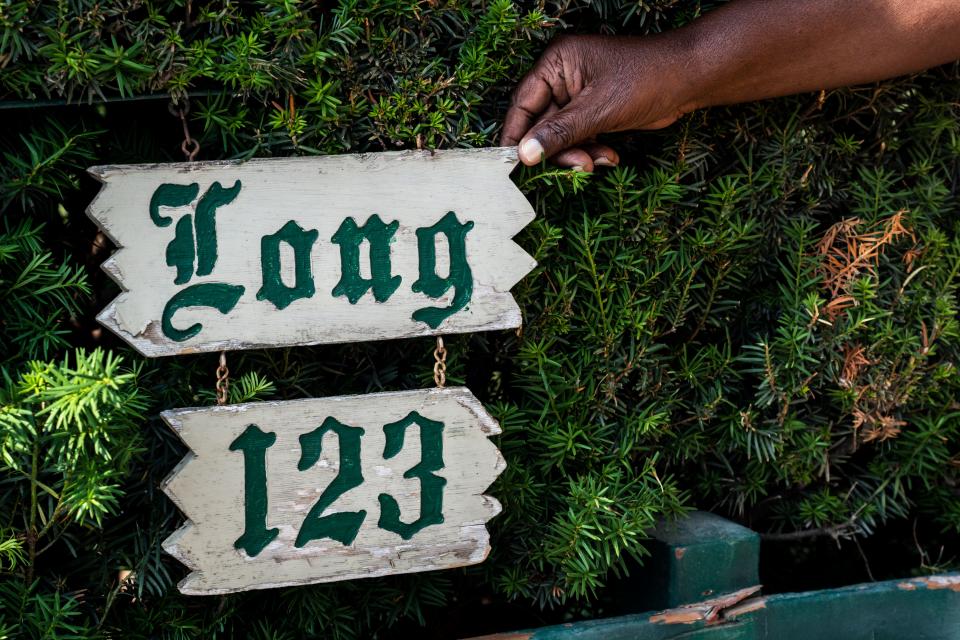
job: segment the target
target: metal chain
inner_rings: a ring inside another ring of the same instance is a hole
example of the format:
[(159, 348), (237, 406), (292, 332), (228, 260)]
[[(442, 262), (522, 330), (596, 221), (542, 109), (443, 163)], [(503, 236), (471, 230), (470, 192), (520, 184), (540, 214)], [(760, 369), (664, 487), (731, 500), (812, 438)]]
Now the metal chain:
[(216, 386), (215, 384), (217, 405), (224, 405), (228, 403), (229, 385), (229, 370), (226, 361), (226, 351), (220, 353), (219, 365), (216, 371)]
[(434, 382), (438, 388), (444, 388), (446, 381), (446, 360), (447, 352), (442, 337), (438, 336), (436, 347), (434, 351), (434, 357), (435, 361), (434, 368)]
[(185, 98), (182, 106), (179, 106), (175, 101), (171, 101), (168, 108), (170, 113), (181, 120), (184, 135), (184, 139), (181, 144), (181, 149), (187, 161), (191, 162), (194, 161), (200, 149), (200, 145), (198, 141), (191, 136), (188, 125), (187, 116), (190, 110), (189, 100)]

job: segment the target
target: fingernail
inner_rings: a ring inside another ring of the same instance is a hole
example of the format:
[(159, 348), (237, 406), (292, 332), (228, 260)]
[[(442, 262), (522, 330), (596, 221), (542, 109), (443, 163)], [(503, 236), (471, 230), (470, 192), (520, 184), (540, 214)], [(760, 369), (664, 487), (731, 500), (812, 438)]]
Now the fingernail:
[(594, 165), (596, 166), (613, 167), (618, 166), (606, 157), (601, 156), (601, 157), (594, 159)]
[(579, 172), (583, 172), (585, 168), (581, 165), (575, 165), (569, 168), (574, 171)]
[(540, 142), (534, 138), (526, 140), (520, 147), (519, 150), (520, 159), (526, 164), (537, 164), (543, 159), (544, 151)]

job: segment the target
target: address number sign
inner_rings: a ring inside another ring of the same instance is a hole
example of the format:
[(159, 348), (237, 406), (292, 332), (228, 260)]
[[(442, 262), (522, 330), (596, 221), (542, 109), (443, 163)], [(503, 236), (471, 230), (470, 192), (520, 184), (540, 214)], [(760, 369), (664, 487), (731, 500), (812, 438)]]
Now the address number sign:
[[(531, 206), (508, 178), (517, 161), (514, 149), (480, 149), (163, 165), (107, 166), (89, 169), (105, 185), (87, 211), (119, 248), (102, 267), (123, 289), (97, 319), (147, 357), (210, 351), (375, 340), (518, 327), (522, 316), (509, 290), (535, 263), (511, 238), (534, 218)], [(186, 594), (213, 594), (456, 567), (482, 562), (490, 548), (485, 522), (500, 511), (499, 502), (483, 493), (506, 465), (489, 439), (500, 427), (465, 387), (173, 410), (162, 415), (191, 450), (164, 483), (164, 490), (189, 519), (162, 546), (192, 570), (178, 587)]]
[(165, 483), (164, 489), (190, 520), (164, 543), (164, 548), (194, 570), (179, 586), (187, 594), (220, 594), (249, 589), (312, 583), (461, 566), (483, 561), (489, 549), (485, 522), (500, 511), (499, 502), (482, 494), (506, 465), (488, 437), (499, 433), (500, 428), (465, 387), (167, 411), (162, 415), (192, 450)]

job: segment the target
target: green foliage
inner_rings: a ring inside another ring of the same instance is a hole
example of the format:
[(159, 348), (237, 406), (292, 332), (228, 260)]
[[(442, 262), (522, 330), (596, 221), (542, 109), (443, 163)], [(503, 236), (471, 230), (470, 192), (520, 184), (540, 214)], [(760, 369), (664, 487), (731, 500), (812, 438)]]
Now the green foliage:
[(27, 209), (62, 198), (64, 190), (77, 188), (79, 181), (78, 172), (95, 157), (90, 145), (97, 132), (84, 132), (70, 133), (53, 120), (48, 120), (45, 124), (31, 129), (30, 135), (18, 135), (15, 140), (4, 140), (3, 164), (0, 168), (0, 187), (4, 196), (0, 200), (0, 210), (6, 209), (15, 200), (22, 209)]
[(4, 307), (4, 320), (0, 325), (0, 338), (7, 346), (0, 356), (0, 361), (14, 357), (47, 357), (57, 350), (69, 346), (65, 337), (69, 332), (64, 327), (64, 320), (79, 310), (81, 297), (89, 293), (88, 280), (83, 270), (57, 260), (51, 252), (43, 247), (42, 226), (28, 218), (12, 223), (5, 218), (6, 229), (0, 230), (0, 299)]
[[(735, 517), (775, 539), (884, 536), (897, 522), (910, 523), (909, 562), (923, 573), (950, 567), (960, 531), (960, 327), (956, 318), (960, 263), (960, 74), (957, 65), (873, 86), (694, 113), (665, 131), (614, 138), (625, 166), (595, 176), (543, 166), (514, 175), (539, 215), (518, 238), (540, 266), (514, 289), (526, 317), (523, 332), (449, 337), (448, 378), (471, 387), (500, 420), (507, 468), (491, 491), (505, 508), (492, 523), (493, 551), (486, 563), (470, 569), (204, 599), (183, 598), (174, 588), (184, 569), (159, 548), (183, 518), (157, 488), (185, 451), (157, 416), (160, 410), (214, 403), (215, 357), (193, 355), (146, 362), (98, 327), (93, 317), (118, 291), (96, 270), (108, 242), (82, 215), (98, 186), (82, 172), (86, 165), (179, 160), (184, 128), (165, 103), (176, 97), (204, 159), (494, 144), (510, 89), (550, 38), (561, 30), (645, 34), (680, 26), (717, 3), (690, 1), (463, 2), (259, 0), (252, 2), (13, 2), (0, 6), (0, 106), (8, 108), (0, 143), (0, 371), (0, 636), (257, 637), (406, 637), (428, 622), (458, 636), (501, 629), (489, 613), (476, 628), (459, 626), (463, 612), (541, 608), (556, 619), (598, 613), (609, 585), (641, 561), (652, 523), (697, 506)], [(425, 340), (230, 354), (232, 403), (412, 388), (431, 384), (432, 342)], [(82, 103), (42, 108), (16, 103), (34, 99)], [(515, 627), (541, 624), (532, 614)]]
[(89, 638), (96, 635), (95, 625), (83, 614), (81, 601), (73, 594), (65, 594), (57, 591), (41, 592), (37, 591), (37, 584), (25, 584), (15, 581), (6, 581), (0, 584), (0, 637), (27, 638), (31, 640), (61, 639), (66, 640)]
[[(6, 375), (5, 386), (0, 393), (0, 466), (6, 479), (1, 491), (4, 521), (21, 528), (24, 541), (14, 538), (1, 545), (10, 571), (25, 563), (25, 575), (29, 584), (39, 556), (59, 543), (77, 546), (75, 529), (102, 525), (105, 518), (119, 512), (120, 484), (140, 449), (138, 429), (148, 406), (137, 383), (138, 372), (121, 370), (122, 358), (99, 349), (88, 354), (79, 349), (72, 358), (57, 362), (30, 361), (15, 380)], [(37, 598), (38, 607), (45, 601), (41, 595)]]

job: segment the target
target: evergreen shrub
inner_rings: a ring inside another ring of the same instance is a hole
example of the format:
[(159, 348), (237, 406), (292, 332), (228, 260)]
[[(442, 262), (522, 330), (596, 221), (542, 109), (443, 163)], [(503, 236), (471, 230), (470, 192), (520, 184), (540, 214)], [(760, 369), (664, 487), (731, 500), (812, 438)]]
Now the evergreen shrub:
[[(183, 127), (167, 104), (189, 105), (186, 123), (200, 145), (199, 160), (494, 145), (512, 87), (549, 40), (560, 32), (643, 34), (676, 28), (719, 3), (693, 0), (300, 0), (63, 0), (9, 0), (0, 5), (0, 307), (0, 637), (176, 637), (336, 638), (464, 635), (605, 612), (607, 587), (645, 554), (645, 537), (656, 520), (699, 507), (727, 515), (799, 550), (819, 539), (837, 540), (848, 554), (884, 535), (917, 572), (947, 569), (960, 534), (960, 328), (956, 319), (960, 263), (960, 72), (956, 64), (892, 82), (693, 113), (665, 131), (614, 136), (624, 166), (592, 176), (544, 166), (514, 174), (539, 216), (518, 238), (541, 265), (515, 288), (526, 321), (522, 331), (450, 337), (450, 379), (468, 384), (503, 423), (498, 443), (510, 466), (491, 490), (505, 508), (492, 523), (493, 553), (484, 564), (468, 569), (211, 598), (183, 598), (174, 588), (186, 569), (159, 549), (183, 518), (157, 487), (185, 450), (156, 415), (166, 408), (212, 404), (215, 354), (145, 361), (96, 324), (94, 316), (118, 291), (98, 269), (112, 247), (83, 214), (99, 186), (83, 170), (89, 165), (182, 160)], [(298, 398), (429, 386), (433, 342), (424, 340), (231, 353), (232, 401)], [(867, 557), (881, 578), (884, 558)]]

